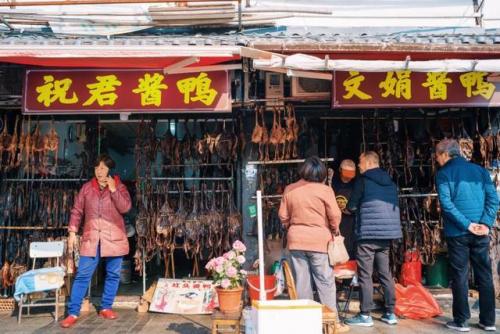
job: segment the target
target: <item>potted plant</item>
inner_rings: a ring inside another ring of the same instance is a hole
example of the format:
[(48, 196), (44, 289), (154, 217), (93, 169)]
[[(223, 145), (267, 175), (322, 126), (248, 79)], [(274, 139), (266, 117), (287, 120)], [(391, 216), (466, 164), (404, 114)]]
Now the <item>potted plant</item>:
[(239, 311), (242, 294), (243, 291), (242, 282), (247, 273), (242, 267), (246, 260), (244, 254), (246, 250), (246, 246), (240, 241), (238, 240), (233, 243), (231, 250), (221, 256), (210, 260), (205, 267), (209, 272), (216, 287), (219, 303), (219, 307), (222, 312), (235, 312)]

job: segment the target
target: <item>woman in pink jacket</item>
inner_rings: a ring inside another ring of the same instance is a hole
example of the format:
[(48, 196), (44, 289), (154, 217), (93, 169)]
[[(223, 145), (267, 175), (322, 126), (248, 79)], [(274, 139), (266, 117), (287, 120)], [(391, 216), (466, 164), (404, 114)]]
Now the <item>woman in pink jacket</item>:
[(101, 257), (105, 259), (106, 267), (106, 274), (100, 312), (100, 316), (106, 319), (117, 319), (117, 314), (111, 310), (119, 285), (121, 266), (123, 256), (128, 254), (129, 246), (122, 215), (128, 212), (131, 207), (131, 198), (125, 186), (120, 181), (119, 176), (111, 177), (108, 172), (116, 166), (114, 162), (108, 155), (101, 155), (95, 165), (95, 178), (84, 184), (75, 200), (68, 228), (69, 232), (68, 244), (71, 248), (75, 241), (77, 233), (81, 227), (82, 231), (79, 266), (72, 288), (68, 310), (68, 316), (60, 323), (63, 328), (73, 327), (79, 316), (82, 301), (85, 295), (92, 277)]

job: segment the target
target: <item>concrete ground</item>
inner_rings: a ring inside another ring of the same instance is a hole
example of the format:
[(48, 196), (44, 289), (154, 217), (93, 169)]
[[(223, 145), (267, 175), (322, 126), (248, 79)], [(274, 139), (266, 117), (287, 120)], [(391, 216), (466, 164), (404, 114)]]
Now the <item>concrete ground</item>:
[[(0, 313), (0, 333), (35, 333), (39, 334), (46, 333), (56, 334), (63, 333), (76, 333), (80, 334), (95, 333), (115, 334), (130, 333), (145, 333), (150, 334), (154, 333), (177, 334), (205, 334), (210, 333), (211, 320), (209, 316), (184, 316), (150, 313), (140, 314), (131, 309), (118, 309), (120, 319), (113, 321), (102, 320), (93, 312), (83, 315), (75, 327), (68, 330), (61, 329), (48, 314), (39, 314), (33, 318), (23, 318), (21, 325), (17, 325), (16, 314)], [(425, 333), (453, 333), (442, 326), (450, 319), (450, 298), (438, 299), (446, 315), (441, 317), (420, 321), (401, 319), (397, 326), (390, 326), (378, 321), (380, 314), (374, 313), (375, 326), (371, 328), (352, 328), (349, 333), (356, 334), (395, 333), (402, 334)], [(472, 329), (470, 333), (486, 333), (476, 328), (478, 320), (477, 309), (472, 308), (472, 317), (470, 324)], [(500, 328), (500, 309), (497, 309), (497, 328)], [(471, 305), (476, 301), (471, 300)]]

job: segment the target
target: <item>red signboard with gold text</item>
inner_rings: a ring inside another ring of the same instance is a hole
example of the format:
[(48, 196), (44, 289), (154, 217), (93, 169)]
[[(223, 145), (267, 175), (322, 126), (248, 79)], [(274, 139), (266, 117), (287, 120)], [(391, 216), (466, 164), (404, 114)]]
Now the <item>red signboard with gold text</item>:
[(209, 111), (226, 112), (231, 111), (231, 102), (228, 75), (227, 71), (203, 72), (176, 74), (164, 74), (162, 70), (129, 70), (125, 69), (93, 70), (27, 70), (24, 86), (23, 107), (23, 112), (28, 114), (59, 113), (67, 114), (84, 112), (95, 113), (142, 112), (180, 112), (184, 111), (199, 112)]
[(419, 107), (426, 106), (500, 106), (500, 83), (488, 82), (489, 73), (483, 72), (450, 73), (444, 72), (431, 72), (427, 73), (406, 71), (382, 72), (361, 72), (351, 71), (349, 72), (334, 72), (334, 78), (333, 107), (353, 108), (399, 106)]

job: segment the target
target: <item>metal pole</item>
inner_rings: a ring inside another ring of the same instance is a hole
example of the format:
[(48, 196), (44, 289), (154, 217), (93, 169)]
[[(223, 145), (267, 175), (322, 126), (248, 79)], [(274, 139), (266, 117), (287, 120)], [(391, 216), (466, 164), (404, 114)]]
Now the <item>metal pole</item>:
[(238, 3), (238, 31), (242, 31), (242, 5), (241, 1), (243, 0), (239, 0)]
[[(292, 159), (288, 160), (282, 160), (258, 161), (248, 161), (247, 164), (250, 165), (263, 165), (284, 164), (297, 164), (302, 163), (306, 160), (304, 159)], [(336, 159), (332, 158), (321, 158), (320, 160), (324, 162), (332, 162)]]
[(66, 179), (42, 179), (44, 178), (36, 179), (32, 178), (20, 179), (6, 178), (8, 179), (4, 179), (1, 181), (8, 182), (80, 182), (87, 181), (87, 179), (74, 178)]
[[(48, 6), (55, 5), (53, 6), (68, 5), (86, 5), (105, 4), (103, 5), (112, 4), (117, 4), (140, 3), (164, 3), (166, 0), (70, 0), (60, 1), (47, 0), (45, 1), (30, 1), (20, 2), (16, 1), (8, 2), (0, 2), (0, 7), (10, 7), (17, 6), (21, 7), (28, 6)], [(224, 0), (177, 0), (176, 2), (184, 3), (195, 2), (224, 2)]]
[(259, 261), (259, 300), (264, 301), (266, 300), (264, 277), (265, 270), (264, 263), (264, 250), (263, 229), (262, 206), (262, 193), (259, 189), (257, 192), (257, 205), (258, 239)]
[(204, 181), (202, 180), (211, 181), (232, 181), (232, 177), (152, 177), (151, 180), (156, 181), (180, 181), (189, 180), (193, 181), (195, 180), (199, 180)]

